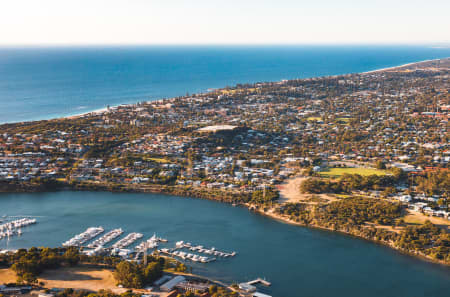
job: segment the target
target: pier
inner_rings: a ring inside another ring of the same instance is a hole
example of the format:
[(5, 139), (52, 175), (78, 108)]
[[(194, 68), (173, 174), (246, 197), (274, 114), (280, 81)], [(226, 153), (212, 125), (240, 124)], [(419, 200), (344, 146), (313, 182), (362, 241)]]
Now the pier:
[(261, 278), (257, 278), (257, 279), (247, 282), (247, 284), (252, 285), (254, 285), (260, 283), (266, 286), (271, 286), (271, 282), (270, 282), (266, 280)]
[(186, 243), (183, 241), (177, 241), (176, 244), (175, 249), (182, 249), (184, 248), (188, 249), (192, 251), (196, 251), (210, 255), (218, 256), (223, 257), (234, 257), (236, 254), (236, 252), (232, 252), (230, 253), (224, 252), (217, 250), (213, 247), (209, 249), (201, 245), (195, 246), (190, 243)]

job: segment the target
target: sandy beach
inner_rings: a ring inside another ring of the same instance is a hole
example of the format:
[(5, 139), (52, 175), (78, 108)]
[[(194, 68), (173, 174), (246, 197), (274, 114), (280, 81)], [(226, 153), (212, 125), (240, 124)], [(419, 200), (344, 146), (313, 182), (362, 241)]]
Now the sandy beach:
[(97, 115), (102, 114), (108, 111), (108, 108), (106, 107), (104, 108), (102, 108), (87, 112), (70, 116), (64, 117), (59, 118), (59, 119), (63, 119), (65, 118), (69, 119), (73, 119), (81, 117), (92, 114), (96, 114)]
[(399, 69), (406, 67), (415, 65), (418, 66), (422, 66), (419, 64), (430, 62), (447, 60), (450, 59), (450, 57), (446, 57), (448, 58), (435, 59), (431, 59), (414, 62), (404, 64), (396, 66), (389, 67), (383, 68), (378, 69), (365, 72), (362, 72), (362, 74), (367, 74), (379, 72), (392, 70)]

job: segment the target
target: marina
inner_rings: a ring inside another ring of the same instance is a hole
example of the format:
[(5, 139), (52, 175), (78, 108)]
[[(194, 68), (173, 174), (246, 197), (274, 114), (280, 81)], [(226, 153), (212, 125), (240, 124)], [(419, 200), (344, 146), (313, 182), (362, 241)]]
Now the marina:
[[(235, 256), (237, 252), (228, 253), (217, 250), (213, 247), (209, 249), (205, 248), (201, 245), (194, 246), (190, 243), (182, 241), (177, 241), (174, 248), (162, 248), (157, 250), (159, 243), (167, 243), (169, 240), (159, 237), (154, 233), (149, 239), (141, 242), (133, 248), (127, 248), (144, 236), (143, 233), (133, 232), (111, 245), (111, 247), (105, 247), (106, 244), (112, 241), (124, 233), (122, 228), (113, 229), (94, 241), (85, 246), (82, 245), (105, 231), (102, 227), (88, 227), (86, 231), (74, 237), (63, 243), (63, 246), (76, 246), (81, 248), (83, 253), (90, 256), (97, 255), (103, 255), (108, 254), (114, 256), (119, 256), (125, 259), (138, 261), (146, 255), (148, 250), (153, 250), (165, 255), (186, 261), (187, 260), (194, 262), (205, 263), (216, 261), (219, 257), (226, 258)], [(182, 249), (186, 249), (200, 253), (210, 255), (211, 257), (206, 256), (183, 251)], [(211, 256), (217, 256), (217, 258)]]

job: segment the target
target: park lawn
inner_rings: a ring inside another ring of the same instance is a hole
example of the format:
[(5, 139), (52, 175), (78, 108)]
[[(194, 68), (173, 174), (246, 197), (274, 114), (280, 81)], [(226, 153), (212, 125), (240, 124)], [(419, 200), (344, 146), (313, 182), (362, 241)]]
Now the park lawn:
[(344, 194), (335, 194), (333, 195), (337, 197), (335, 198), (339, 198), (343, 199), (353, 197), (352, 195)]
[(222, 94), (232, 95), (237, 93), (246, 92), (254, 92), (258, 89), (254, 88), (237, 88), (239, 89), (235, 89), (227, 90), (225, 89), (219, 90), (223, 93)]
[(354, 118), (336, 118), (336, 122), (338, 123), (342, 123), (346, 125), (349, 125), (350, 121)]
[(145, 158), (145, 160), (149, 161), (153, 161), (159, 163), (170, 163), (170, 160), (163, 158)]
[(336, 118), (337, 121), (348, 122), (350, 122), (350, 120), (354, 119), (352, 118)]
[(328, 168), (323, 171), (319, 172), (319, 174), (323, 177), (336, 178), (340, 177), (345, 174), (358, 174), (362, 176), (379, 175), (385, 175), (388, 173), (384, 170), (383, 170), (372, 168)]

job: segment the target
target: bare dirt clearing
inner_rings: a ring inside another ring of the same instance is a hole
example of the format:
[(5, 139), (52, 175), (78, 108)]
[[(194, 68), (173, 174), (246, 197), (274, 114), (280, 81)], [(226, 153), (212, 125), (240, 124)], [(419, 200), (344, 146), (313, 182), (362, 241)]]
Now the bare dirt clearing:
[(426, 220), (428, 220), (432, 223), (448, 231), (450, 231), (450, 220), (447, 220), (443, 218), (428, 216), (418, 212), (408, 210), (407, 215), (403, 218), (405, 222), (406, 223), (412, 225), (419, 225), (424, 224)]
[(298, 176), (292, 178), (288, 180), (279, 187), (280, 193), (279, 203), (297, 203), (299, 202), (311, 204), (317, 204), (313, 197), (317, 197), (324, 200), (329, 202), (338, 200), (336, 198), (326, 194), (306, 194), (300, 192), (300, 186), (303, 181), (308, 178), (303, 176)]
[(54, 288), (66, 288), (81, 289), (93, 291), (98, 291), (101, 289), (108, 289), (118, 293), (124, 292), (125, 290), (117, 287), (111, 270), (98, 268), (76, 267), (71, 267), (69, 268), (62, 268), (54, 270), (50, 270), (43, 273), (39, 276), (39, 282), (45, 282), (45, 287)]
[(16, 281), (16, 276), (15, 272), (10, 269), (0, 269), (0, 284), (4, 284), (17, 282)]

